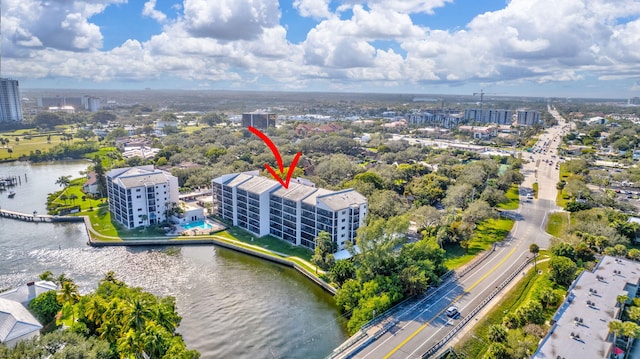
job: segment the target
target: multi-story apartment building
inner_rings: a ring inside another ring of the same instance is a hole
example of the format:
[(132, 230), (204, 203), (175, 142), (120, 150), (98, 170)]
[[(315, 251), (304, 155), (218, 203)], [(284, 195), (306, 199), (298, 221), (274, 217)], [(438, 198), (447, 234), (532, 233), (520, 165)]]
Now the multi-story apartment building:
[(0, 78), (0, 123), (5, 122), (18, 122), (23, 120), (23, 116), (21, 100), (19, 90), (19, 85), (17, 80), (8, 79), (4, 78)]
[(242, 114), (242, 126), (246, 128), (246, 127), (251, 126), (260, 129), (265, 129), (269, 127), (275, 127), (277, 118), (276, 114), (271, 113), (254, 112), (250, 113), (246, 113)]
[(541, 123), (540, 122), (540, 112), (536, 111), (526, 110), (518, 110), (517, 113), (517, 124), (520, 125), (530, 126)]
[(257, 175), (257, 172), (229, 174), (212, 180), (214, 207), (214, 212), (220, 217), (230, 221), (235, 225), (241, 227), (258, 236), (271, 235), (294, 244), (314, 249), (316, 236), (322, 231), (328, 232), (339, 249), (344, 249), (347, 242), (355, 242), (357, 229), (364, 224), (368, 204), (366, 198), (352, 189), (337, 191), (317, 188), (311, 183), (302, 179), (293, 180), (286, 189), (277, 181)]
[(464, 119), (468, 121), (475, 122), (491, 123), (502, 124), (502, 125), (506, 124), (510, 125), (513, 121), (514, 111), (510, 110), (500, 109), (465, 109), (464, 115)]
[(434, 126), (444, 128), (453, 128), (457, 126), (463, 117), (458, 110), (434, 110), (430, 112), (419, 112), (410, 114), (408, 123), (412, 125), (419, 125)]
[(167, 220), (168, 210), (178, 203), (178, 178), (165, 171), (154, 169), (153, 165), (113, 169), (106, 174), (107, 180), (107, 189), (110, 211), (113, 219), (127, 228), (131, 229), (142, 226), (157, 224)]

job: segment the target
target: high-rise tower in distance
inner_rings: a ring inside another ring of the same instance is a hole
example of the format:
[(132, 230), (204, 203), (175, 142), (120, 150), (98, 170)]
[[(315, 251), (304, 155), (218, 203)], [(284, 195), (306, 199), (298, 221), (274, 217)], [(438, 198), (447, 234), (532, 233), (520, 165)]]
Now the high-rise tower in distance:
[[(1, 74), (1, 61), (2, 57), (1, 44), (0, 47), (0, 123), (15, 122), (19, 122), (23, 120), (23, 116), (18, 81), (13, 79), (3, 78)], [(1, 10), (2, 8), (2, 1), (0, 0), (0, 20), (2, 16)], [(0, 31), (0, 45), (2, 37)]]
[(0, 78), (0, 123), (15, 122), (23, 121), (23, 116), (18, 81), (16, 80), (4, 78)]

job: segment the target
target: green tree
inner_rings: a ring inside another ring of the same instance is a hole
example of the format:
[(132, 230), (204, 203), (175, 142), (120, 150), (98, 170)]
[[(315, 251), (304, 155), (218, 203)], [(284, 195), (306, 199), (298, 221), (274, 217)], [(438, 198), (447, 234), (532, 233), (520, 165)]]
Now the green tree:
[(618, 295), (616, 298), (616, 302), (620, 309), (618, 312), (617, 319), (620, 319), (625, 309), (626, 303), (628, 302), (629, 298), (629, 296), (627, 295)]
[(566, 257), (560, 256), (552, 256), (550, 263), (550, 276), (552, 280), (561, 285), (568, 286), (572, 282), (575, 277), (577, 269), (577, 265), (570, 259)]
[(509, 354), (505, 345), (501, 343), (491, 343), (485, 355), (485, 358), (490, 359), (509, 359)]
[(489, 330), (488, 337), (490, 342), (498, 343), (502, 343), (506, 341), (507, 337), (507, 332), (504, 326), (500, 325), (490, 325)]
[(540, 250), (539, 246), (537, 244), (533, 243), (529, 246), (529, 252), (533, 254), (534, 262), (534, 268), (537, 272), (537, 257)]
[(71, 181), (71, 176), (59, 176), (55, 183), (56, 184), (64, 188), (65, 187), (69, 186)]
[(631, 306), (628, 310), (627, 312), (630, 319), (636, 323), (639, 324), (640, 322), (640, 307), (636, 306)]
[(92, 130), (88, 129), (80, 129), (76, 131), (75, 136), (76, 138), (80, 138), (84, 140), (86, 142), (90, 139), (96, 136), (94, 132)]
[(96, 174), (97, 190), (101, 197), (106, 197), (106, 191), (107, 187), (106, 182), (106, 176), (105, 169), (102, 163), (102, 160), (100, 156), (96, 155), (93, 160), (93, 170)]
[(613, 334), (613, 344), (615, 347), (617, 339), (623, 329), (622, 322), (618, 320), (613, 320), (608, 323), (610, 333)]
[[(63, 305), (67, 305), (71, 307), (80, 300), (80, 295), (78, 290), (78, 286), (71, 280), (66, 280), (60, 283), (60, 288), (57, 294), (57, 300), (59, 304)], [(75, 322), (75, 312), (72, 308), (72, 321)]]
[(336, 283), (340, 286), (348, 280), (354, 278), (355, 274), (355, 268), (351, 260), (337, 260), (334, 266), (331, 268), (330, 273), (331, 280)]
[(62, 307), (57, 300), (57, 295), (56, 291), (51, 290), (43, 293), (39, 295), (35, 298), (29, 303), (29, 310), (34, 313), (36, 317), (41, 323), (45, 324), (49, 323), (55, 319), (55, 315), (60, 311)]
[(337, 245), (333, 240), (328, 232), (324, 231), (320, 231), (318, 235), (315, 239), (316, 245), (315, 249), (314, 254), (311, 259), (312, 263), (324, 270), (328, 270), (332, 267), (334, 263), (333, 254), (337, 249)]
[(628, 321), (622, 323), (622, 334), (627, 337), (626, 352), (629, 352), (630, 347), (633, 340), (639, 337), (640, 337), (640, 325), (639, 327), (637, 323)]

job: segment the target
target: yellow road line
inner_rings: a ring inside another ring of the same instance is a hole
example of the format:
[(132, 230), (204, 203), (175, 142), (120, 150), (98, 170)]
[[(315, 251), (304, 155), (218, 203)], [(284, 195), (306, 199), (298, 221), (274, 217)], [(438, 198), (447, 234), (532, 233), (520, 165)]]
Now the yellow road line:
[[(410, 340), (418, 334), (423, 330), (436, 318), (440, 316), (445, 310), (444, 309), (434, 316), (432, 320), (426, 323), (421, 326), (409, 336), (400, 343), (391, 351), (382, 358), (387, 359), (390, 357), (402, 347)], [(517, 247), (514, 247), (501, 261), (488, 272), (475, 282), (469, 288), (465, 290), (465, 294), (469, 292), (505, 262), (515, 251)], [(452, 301), (454, 302), (461, 298), (464, 294), (461, 294)]]

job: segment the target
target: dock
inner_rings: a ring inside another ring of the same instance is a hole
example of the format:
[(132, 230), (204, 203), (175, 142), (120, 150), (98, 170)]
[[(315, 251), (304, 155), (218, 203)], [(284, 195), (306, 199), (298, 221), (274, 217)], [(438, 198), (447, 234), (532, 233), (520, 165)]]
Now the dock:
[(82, 217), (70, 216), (60, 216), (44, 215), (40, 215), (35, 211), (31, 214), (30, 214), (3, 209), (0, 209), (0, 217), (8, 218), (28, 222), (80, 222), (84, 220)]
[(21, 183), (21, 178), (17, 176), (0, 176), (0, 190), (3, 190), (12, 187), (16, 186)]

